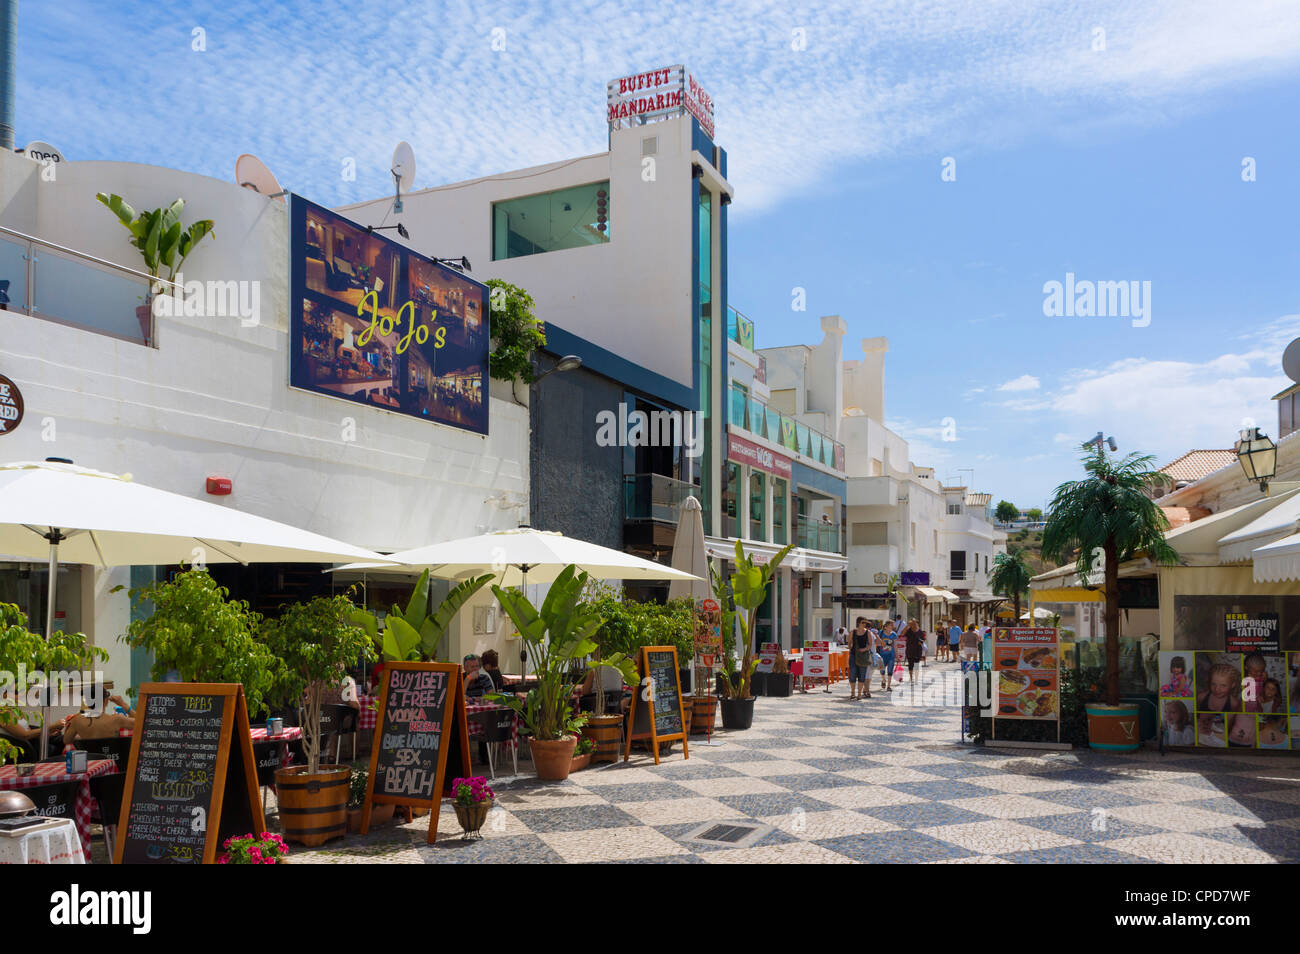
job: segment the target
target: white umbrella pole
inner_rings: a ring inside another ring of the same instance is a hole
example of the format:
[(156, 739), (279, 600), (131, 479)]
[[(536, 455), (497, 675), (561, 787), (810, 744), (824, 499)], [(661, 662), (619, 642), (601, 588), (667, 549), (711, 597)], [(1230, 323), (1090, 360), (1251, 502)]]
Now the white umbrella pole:
[[(45, 637), (47, 644), (52, 637), (52, 633), (56, 602), (57, 573), (59, 564), (58, 545), (63, 538), (58, 529), (52, 527), (47, 535), (50, 542), (49, 571), (47, 590), (47, 601), (45, 625)], [(46, 758), (49, 729), (49, 691), (51, 674), (47, 672), (45, 676), (45, 684), (42, 701), (42, 720), (39, 759)]]

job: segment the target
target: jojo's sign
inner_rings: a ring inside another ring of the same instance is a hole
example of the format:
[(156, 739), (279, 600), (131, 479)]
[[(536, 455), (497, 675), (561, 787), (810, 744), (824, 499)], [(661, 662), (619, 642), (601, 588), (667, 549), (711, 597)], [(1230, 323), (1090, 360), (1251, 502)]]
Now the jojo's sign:
[(0, 375), (0, 434), (8, 433), (16, 429), (22, 420), (24, 412), (24, 403), (21, 393), (16, 384), (4, 375)]
[(793, 461), (789, 458), (732, 434), (728, 434), (728, 460), (739, 463), (746, 463), (753, 467), (781, 478), (791, 479)]

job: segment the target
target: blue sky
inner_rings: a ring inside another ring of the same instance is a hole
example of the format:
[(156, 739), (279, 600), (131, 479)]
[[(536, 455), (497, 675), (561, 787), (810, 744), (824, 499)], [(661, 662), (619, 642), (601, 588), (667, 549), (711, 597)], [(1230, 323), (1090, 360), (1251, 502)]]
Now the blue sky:
[[(53, 140), (70, 157), (145, 161), (229, 178), (242, 151), (261, 155), (288, 188), (330, 205), (386, 192), (391, 145), (408, 138), (420, 159), (417, 188), (602, 150), (604, 82), (621, 74), (685, 61), (709, 90), (737, 194), (731, 216), (730, 299), (758, 322), (759, 346), (817, 341), (820, 314), (841, 314), (849, 324), (848, 357), (861, 337), (888, 336), (887, 419), (913, 446), (913, 460), (955, 479), (972, 467), (980, 489), (1031, 507), (1078, 473), (1074, 444), (1101, 429), (1164, 463), (1191, 447), (1228, 447), (1245, 416), (1274, 433), (1281, 350), (1300, 330), (1300, 8), (1280, 0), (1053, 3), (1011, 2), (759, 3), (641, 9), (605, 2), (534, 4), (377, 2), (151, 4), (20, 3), (17, 138)], [(1045, 318), (1043, 285), (1069, 272), (1081, 280), (1151, 282), (1151, 322), (1138, 328), (1125, 318)], [(808, 311), (790, 310), (794, 287), (807, 289)], [(943, 158), (955, 159), (956, 181), (941, 181)], [(1241, 180), (1244, 157), (1256, 162), (1256, 182)], [(957, 441), (941, 439), (945, 417), (955, 419)], [(339, 175), (348, 157), (356, 159), (356, 182)]]

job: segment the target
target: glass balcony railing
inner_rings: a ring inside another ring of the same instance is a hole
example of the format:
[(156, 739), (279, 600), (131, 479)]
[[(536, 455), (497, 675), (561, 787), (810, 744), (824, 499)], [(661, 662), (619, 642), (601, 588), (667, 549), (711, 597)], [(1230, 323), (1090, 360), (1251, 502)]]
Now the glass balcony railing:
[(797, 519), (796, 534), (798, 545), (802, 547), (832, 553), (841, 553), (839, 526), (801, 515)]
[(824, 434), (775, 410), (762, 401), (733, 385), (729, 395), (728, 421), (732, 427), (742, 429), (823, 466), (842, 471), (844, 467), (844, 446)]
[(754, 337), (754, 322), (728, 305), (728, 337), (751, 352), (755, 350)]
[(659, 474), (624, 475), (624, 520), (651, 520), (678, 523), (681, 507), (687, 497), (700, 498), (700, 488), (692, 484)]
[(0, 304), (9, 310), (141, 344), (149, 344), (153, 335), (153, 318), (148, 303), (150, 280), (146, 274), (0, 226)]

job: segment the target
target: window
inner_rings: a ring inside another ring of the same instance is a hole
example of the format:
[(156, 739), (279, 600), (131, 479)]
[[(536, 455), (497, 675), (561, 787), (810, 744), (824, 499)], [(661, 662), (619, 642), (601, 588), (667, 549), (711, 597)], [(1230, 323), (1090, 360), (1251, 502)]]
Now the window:
[(947, 515), (960, 515), (962, 512), (962, 507), (960, 503), (947, 503)]
[(749, 509), (749, 521), (748, 538), (755, 540), (766, 541), (765, 523), (766, 503), (765, 496), (766, 492), (764, 474), (759, 471), (752, 471), (750, 478)]
[(727, 537), (740, 537), (737, 508), (737, 496), (741, 479), (741, 470), (740, 465), (729, 462), (725, 466), (724, 474), (725, 480), (722, 490), (723, 528), (723, 535)]
[(883, 462), (879, 459), (872, 458), (870, 462), (870, 476), (875, 477), (883, 475)]
[(871, 546), (888, 544), (888, 522), (856, 522), (850, 525), (853, 546)]
[(787, 541), (787, 484), (784, 479), (772, 477), (773, 543), (784, 545)]
[(605, 181), (499, 202), (493, 204), (493, 260), (501, 260), (566, 249), (604, 244), (610, 242), (610, 197), (609, 182)]
[(932, 531), (933, 533), (933, 549), (934, 553), (938, 554), (939, 550), (939, 543), (938, 530), (936, 529)]

